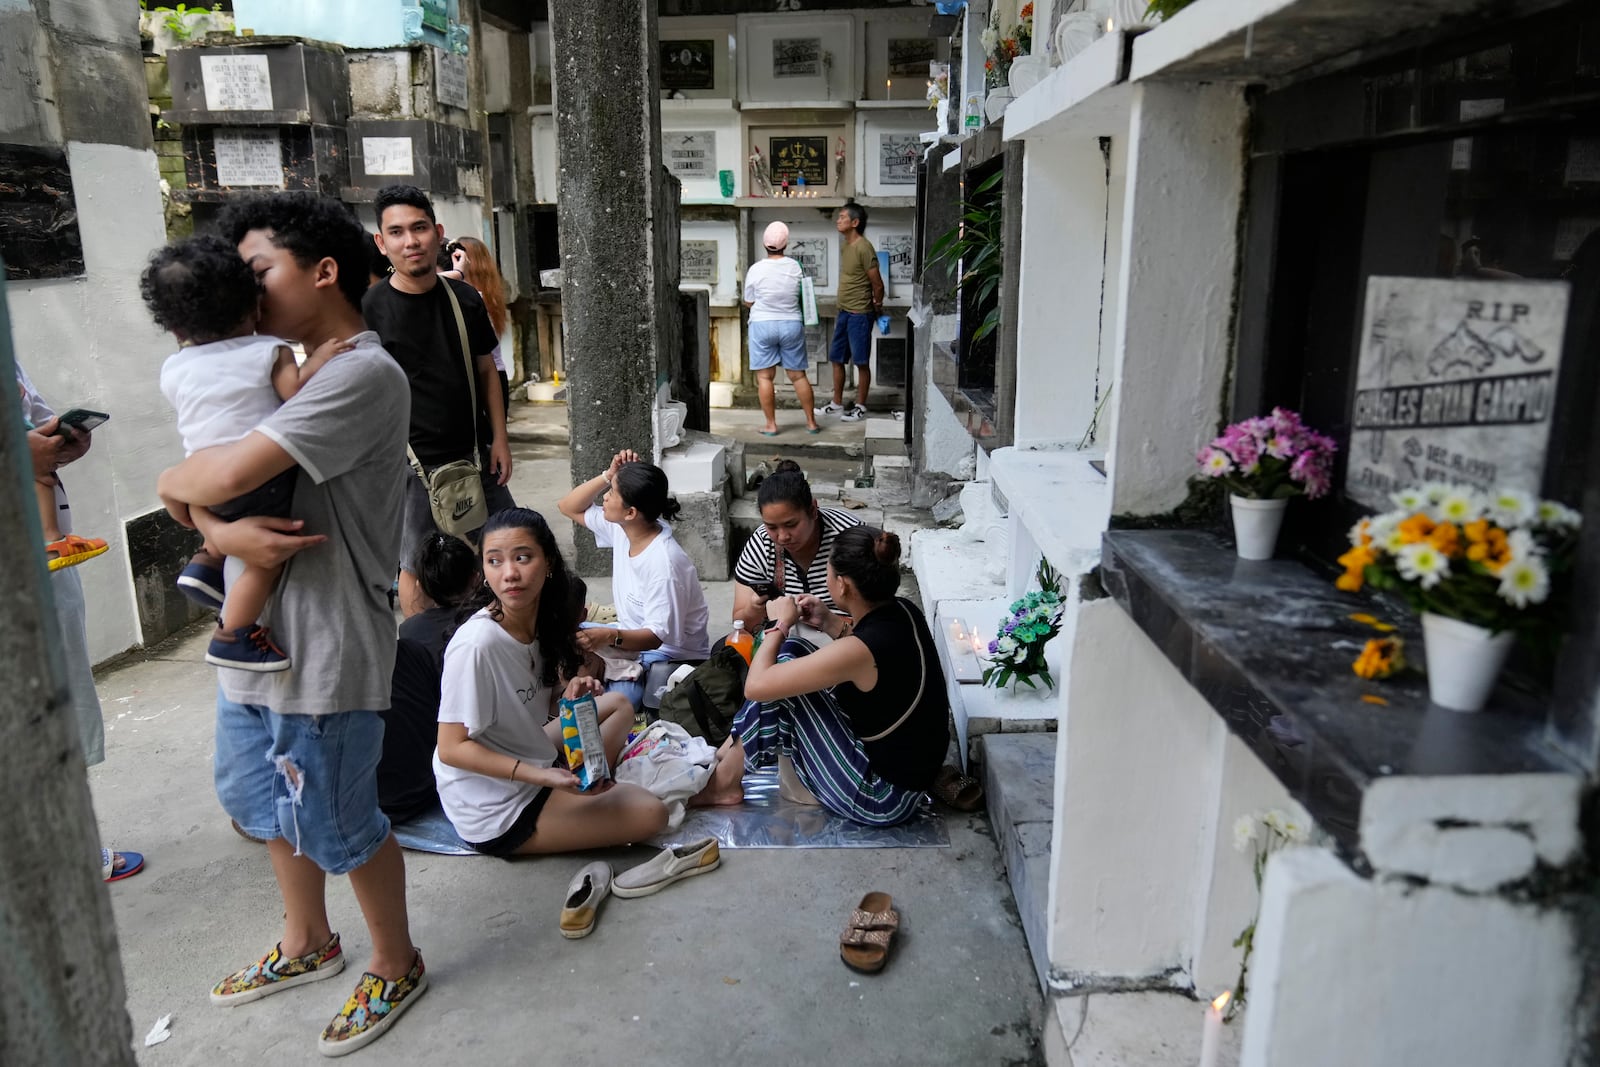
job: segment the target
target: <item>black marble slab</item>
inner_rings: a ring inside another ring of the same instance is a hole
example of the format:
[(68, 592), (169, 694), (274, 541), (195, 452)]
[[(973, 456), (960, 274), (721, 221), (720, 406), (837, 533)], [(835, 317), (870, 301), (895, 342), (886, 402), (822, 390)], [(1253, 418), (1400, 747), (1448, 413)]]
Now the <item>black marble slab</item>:
[[(1357, 678), (1350, 666), (1374, 629), (1348, 617), (1362, 612), (1398, 626), (1410, 663), (1423, 660), (1419, 620), (1371, 597), (1338, 591), (1331, 582), (1294, 560), (1241, 561), (1227, 542), (1205, 531), (1110, 531), (1103, 538), (1102, 583), (1146, 634), (1339, 845), (1348, 860), (1364, 870), (1358, 831), (1363, 792), (1372, 781), (1391, 775), (1482, 775), (1539, 772), (1579, 773), (1578, 768), (1548, 742), (1546, 706), (1501, 688), (1482, 713), (1466, 714), (1431, 705), (1424, 676), (1414, 670), (1381, 682)], [(1380, 696), (1387, 705), (1365, 702), (1362, 695)]]

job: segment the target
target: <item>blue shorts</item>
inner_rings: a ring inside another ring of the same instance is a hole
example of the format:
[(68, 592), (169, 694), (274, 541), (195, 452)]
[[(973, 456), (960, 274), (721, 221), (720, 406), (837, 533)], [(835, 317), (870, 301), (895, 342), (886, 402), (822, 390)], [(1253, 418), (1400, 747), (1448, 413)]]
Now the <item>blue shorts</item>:
[(750, 370), (773, 368), (781, 363), (785, 370), (798, 371), (806, 369), (807, 361), (804, 326), (800, 320), (768, 320), (749, 323), (748, 338)]
[(261, 839), (284, 838), (295, 845), (295, 854), (307, 856), (327, 873), (344, 874), (367, 863), (388, 840), (391, 824), (378, 805), (377, 768), (382, 751), (384, 725), (378, 712), (359, 710), (318, 716), (280, 715), (265, 707), (236, 704), (218, 693), (214, 781), (224, 810), (248, 835)]
[(874, 317), (870, 312), (861, 313), (838, 310), (829, 352), (830, 362), (843, 364), (847, 361), (859, 367), (869, 364), (871, 349), (871, 333)]

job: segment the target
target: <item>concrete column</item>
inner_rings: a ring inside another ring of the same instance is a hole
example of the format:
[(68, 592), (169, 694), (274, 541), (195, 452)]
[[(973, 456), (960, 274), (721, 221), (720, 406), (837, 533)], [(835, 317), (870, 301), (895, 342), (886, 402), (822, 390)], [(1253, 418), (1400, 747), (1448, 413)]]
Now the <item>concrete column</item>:
[(1122, 224), (1121, 303), (1118, 312), (1114, 430), (1109, 461), (1114, 515), (1153, 515), (1173, 510), (1185, 501), (1197, 451), (1216, 433), (1225, 407), (1224, 386), (1231, 353), (1240, 204), (1243, 191), (1246, 107), (1240, 86), (1143, 83), (1135, 88), (1127, 166), (1127, 193)]
[[(59, 643), (54, 601), (47, 583), (38, 515), (31, 488), (31, 463), (16, 402), (0, 403), (0, 555), (23, 564), (13, 568), (7, 607), (0, 619), (0, 727), (0, 806), (6, 813), (6, 857), (0, 865), (0, 939), (6, 961), (0, 968), (0, 1064), (133, 1064), (131, 1025), (125, 1009), (126, 991), (108, 894), (100, 880), (99, 843)], [(0, 379), (10, 389), (15, 379), (9, 317), (0, 298)]]
[(1582, 990), (1572, 918), (1562, 911), (1497, 896), (1477, 896), (1449, 887), (1360, 879), (1327, 850), (1303, 848), (1273, 856), (1264, 882), (1244, 1027), (1242, 1067), (1294, 1064), (1298, 1067), (1399, 1067), (1427, 1063), (1467, 1067), (1560, 1067), (1575, 1062), (1573, 1022)]
[[(602, 471), (614, 452), (624, 447), (653, 455), (656, 447), (652, 414), (657, 390), (678, 360), (668, 347), (679, 342), (675, 288), (678, 238), (675, 210), (667, 211), (669, 190), (675, 207), (677, 182), (661, 168), (657, 59), (657, 14), (653, 0), (621, 0), (597, 20), (593, 5), (569, 0), (551, 0), (550, 13), (557, 94), (556, 119), (559, 154), (558, 211), (562, 260), (573, 479), (581, 482)], [(609, 553), (598, 553), (587, 531), (579, 530), (576, 561), (580, 574), (609, 573)]]

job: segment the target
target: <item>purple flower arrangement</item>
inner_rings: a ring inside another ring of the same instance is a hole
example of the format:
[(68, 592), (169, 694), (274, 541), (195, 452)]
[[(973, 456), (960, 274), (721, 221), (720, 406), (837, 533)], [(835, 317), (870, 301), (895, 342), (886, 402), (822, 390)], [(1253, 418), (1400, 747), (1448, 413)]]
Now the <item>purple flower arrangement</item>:
[(1000, 622), (997, 637), (987, 645), (990, 664), (983, 673), (983, 684), (1003, 688), (1015, 681), (1035, 689), (1033, 678), (1040, 677), (1048, 688), (1055, 687), (1045, 660), (1045, 645), (1058, 634), (1066, 604), (1060, 589), (1059, 575), (1046, 560), (1041, 560), (1036, 576), (1041, 590), (1029, 593), (1011, 604), (1008, 615)]
[(1304, 425), (1298, 413), (1275, 407), (1270, 415), (1248, 419), (1232, 425), (1200, 452), (1197, 458), (1203, 475), (1222, 480), (1234, 494), (1250, 499), (1283, 499), (1302, 494), (1310, 498), (1322, 497), (1331, 489), (1332, 462), (1338, 446), (1332, 439)]

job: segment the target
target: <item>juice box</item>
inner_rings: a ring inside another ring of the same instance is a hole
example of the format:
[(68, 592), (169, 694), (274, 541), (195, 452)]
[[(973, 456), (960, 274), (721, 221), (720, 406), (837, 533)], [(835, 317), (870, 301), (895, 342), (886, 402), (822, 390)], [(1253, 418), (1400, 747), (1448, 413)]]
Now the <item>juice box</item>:
[(596, 703), (592, 696), (585, 696), (575, 700), (562, 699), (558, 702), (563, 748), (568, 768), (577, 776), (580, 790), (586, 790), (611, 777), (603, 742)]

